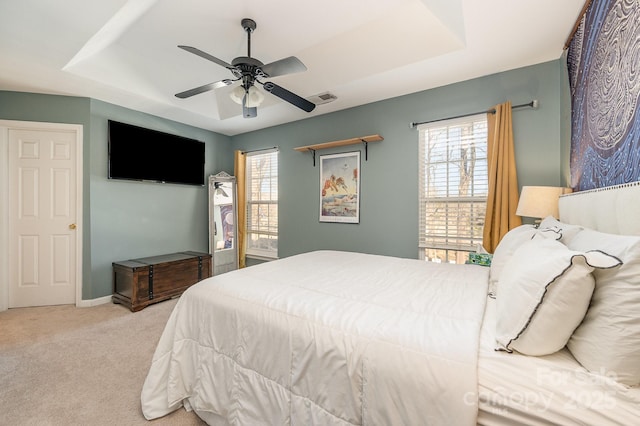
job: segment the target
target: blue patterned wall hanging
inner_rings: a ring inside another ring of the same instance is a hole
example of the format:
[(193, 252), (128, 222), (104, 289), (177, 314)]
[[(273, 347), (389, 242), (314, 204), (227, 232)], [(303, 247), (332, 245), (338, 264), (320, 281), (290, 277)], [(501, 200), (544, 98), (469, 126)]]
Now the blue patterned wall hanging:
[(567, 56), (572, 102), (572, 126), (570, 166), (571, 172), (571, 186), (578, 191), (636, 181), (640, 181), (640, 117), (638, 113), (640, 88), (640, 0), (592, 0), (571, 42)]

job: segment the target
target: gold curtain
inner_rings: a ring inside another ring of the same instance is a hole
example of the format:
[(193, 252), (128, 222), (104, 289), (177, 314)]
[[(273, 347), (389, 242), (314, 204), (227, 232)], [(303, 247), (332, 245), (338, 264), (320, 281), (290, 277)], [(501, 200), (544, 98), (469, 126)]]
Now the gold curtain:
[(242, 151), (236, 150), (234, 158), (234, 174), (236, 178), (237, 198), (237, 215), (238, 217), (237, 230), (238, 263), (240, 269), (246, 267), (246, 242), (245, 238), (246, 230), (246, 187), (245, 183), (246, 177), (246, 155)]
[(492, 254), (503, 236), (511, 229), (522, 224), (521, 218), (515, 214), (519, 200), (513, 138), (512, 117), (512, 103), (508, 101), (495, 107), (495, 114), (488, 113), (488, 183), (489, 183), (485, 221), (483, 232), (483, 247)]

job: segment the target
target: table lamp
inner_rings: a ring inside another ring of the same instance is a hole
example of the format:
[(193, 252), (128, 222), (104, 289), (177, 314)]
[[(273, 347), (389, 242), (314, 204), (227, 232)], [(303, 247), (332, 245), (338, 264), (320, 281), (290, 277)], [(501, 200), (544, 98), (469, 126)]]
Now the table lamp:
[(550, 215), (557, 219), (559, 218), (558, 201), (560, 195), (572, 192), (571, 188), (544, 186), (523, 186), (516, 212), (516, 215), (535, 218), (537, 224), (544, 218)]

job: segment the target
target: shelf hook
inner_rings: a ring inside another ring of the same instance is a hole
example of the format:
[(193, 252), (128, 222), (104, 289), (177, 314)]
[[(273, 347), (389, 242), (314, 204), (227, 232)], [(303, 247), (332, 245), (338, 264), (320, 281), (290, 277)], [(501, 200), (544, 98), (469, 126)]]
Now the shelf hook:
[(362, 143), (364, 144), (365, 152), (365, 161), (368, 161), (368, 143), (365, 139), (361, 139)]
[(313, 165), (315, 168), (316, 164), (316, 150), (314, 149), (309, 148), (309, 151), (313, 152), (312, 153), (313, 161)]

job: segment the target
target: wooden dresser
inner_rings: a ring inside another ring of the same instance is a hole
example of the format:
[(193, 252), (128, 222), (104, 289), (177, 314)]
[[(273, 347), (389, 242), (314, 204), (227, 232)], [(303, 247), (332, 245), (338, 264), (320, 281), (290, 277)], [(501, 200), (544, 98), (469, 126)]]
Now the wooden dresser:
[(203, 279), (210, 277), (212, 272), (212, 261), (211, 254), (191, 251), (113, 262), (113, 302), (125, 305), (133, 311), (138, 311), (151, 304), (166, 300), (179, 295), (190, 286)]

